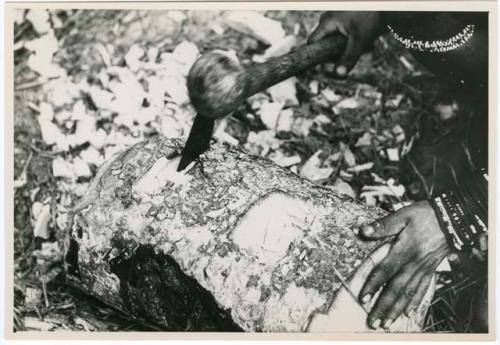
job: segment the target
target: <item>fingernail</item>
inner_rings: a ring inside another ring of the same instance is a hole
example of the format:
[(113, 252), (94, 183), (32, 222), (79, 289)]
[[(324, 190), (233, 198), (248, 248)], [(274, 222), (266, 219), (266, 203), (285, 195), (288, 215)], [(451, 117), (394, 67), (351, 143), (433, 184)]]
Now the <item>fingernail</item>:
[(383, 329), (384, 327), (386, 329), (390, 327), (393, 322), (393, 320), (392, 319), (389, 319), (385, 320), (383, 324)]
[(362, 300), (361, 300), (363, 304), (369, 303), (371, 299), (371, 295), (369, 294), (365, 294), (362, 298)]
[(372, 326), (373, 329), (378, 329), (380, 326), (381, 321), (382, 320), (378, 319), (374, 321), (371, 326)]
[(405, 314), (409, 319), (413, 318), (414, 315), (416, 311), (415, 309), (413, 309), (406, 311)]
[(347, 74), (347, 70), (345, 66), (339, 66), (338, 68), (337, 66), (336, 72), (338, 75), (343, 76)]
[(367, 225), (362, 228), (363, 235), (368, 236), (372, 235), (374, 233), (374, 229), (371, 225)]

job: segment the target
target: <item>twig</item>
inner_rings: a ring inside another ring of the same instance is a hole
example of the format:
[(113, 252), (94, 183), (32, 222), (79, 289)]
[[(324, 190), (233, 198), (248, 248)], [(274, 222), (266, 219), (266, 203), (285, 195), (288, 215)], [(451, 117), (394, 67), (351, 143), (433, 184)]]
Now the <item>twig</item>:
[(32, 158), (33, 153), (31, 151), (30, 154), (24, 167), (21, 173), (18, 178), (14, 181), (14, 188), (18, 188), (24, 186), (27, 182), (27, 170)]
[(20, 91), (29, 89), (36, 88), (41, 86), (49, 81), (49, 79), (45, 78), (39, 78), (39, 79), (25, 83), (20, 85), (15, 88), (15, 91)]
[(55, 157), (56, 156), (65, 153), (65, 151), (54, 151), (56, 152), (43, 151), (37, 148), (32, 144), (30, 144), (30, 148), (39, 155), (44, 157), (54, 159)]
[(28, 102), (27, 106), (32, 110), (37, 113), (40, 113), (41, 112), (39, 107), (35, 104), (32, 102)]

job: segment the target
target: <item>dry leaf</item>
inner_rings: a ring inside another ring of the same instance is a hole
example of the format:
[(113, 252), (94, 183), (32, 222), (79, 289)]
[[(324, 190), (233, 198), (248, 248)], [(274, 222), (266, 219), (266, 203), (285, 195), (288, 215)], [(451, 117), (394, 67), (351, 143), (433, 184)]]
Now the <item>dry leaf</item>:
[(320, 168), (322, 162), (319, 157), (322, 153), (322, 150), (318, 150), (311, 156), (299, 170), (299, 175), (312, 181), (317, 181), (322, 180), (328, 178), (332, 174), (335, 169), (333, 168)]
[(34, 237), (38, 237), (42, 238), (46, 240), (49, 239), (50, 235), (49, 230), (48, 228), (51, 216), (50, 211), (50, 203), (42, 206), (37, 215), (36, 215), (34, 227)]
[(392, 128), (392, 132), (395, 136), (396, 140), (396, 143), (400, 143), (404, 141), (405, 139), (405, 133), (402, 127), (398, 124)]
[(25, 18), (25, 9), (13, 9), (13, 13), (14, 21), (15, 24), (20, 25), (24, 22)]
[(24, 317), (23, 321), (24, 325), (27, 330), (42, 331), (50, 331), (58, 327), (54, 324), (44, 321), (38, 319), (38, 318), (27, 316), (28, 317)]
[(290, 109), (285, 109), (280, 112), (277, 125), (276, 127), (276, 131), (281, 132), (290, 132), (292, 129), (294, 121), (294, 114), (293, 110), (289, 108)]
[(329, 102), (332, 103), (336, 103), (342, 100), (342, 96), (335, 93), (335, 91), (329, 88), (326, 88), (321, 91), (321, 95)]
[(360, 137), (359, 137), (355, 145), (357, 147), (367, 146), (371, 146), (372, 144), (372, 139), (373, 137), (371, 133), (370, 132), (366, 132)]
[(85, 143), (91, 141), (91, 138), (95, 135), (96, 131), (96, 120), (94, 116), (86, 115), (76, 123), (76, 130), (74, 136), (74, 140), (73, 145), (80, 145)]
[(337, 103), (332, 109), (335, 113), (339, 113), (341, 110), (346, 109), (355, 109), (359, 108), (361, 105), (359, 98), (352, 97), (350, 98), (346, 98)]
[(102, 43), (98, 42), (94, 46), (101, 56), (101, 57), (103, 61), (106, 66), (111, 66), (111, 58), (109, 53), (106, 48)]
[(181, 23), (185, 20), (187, 19), (186, 13), (185, 15), (184, 12), (175, 10), (169, 10), (167, 13), (168, 17), (179, 23)]
[(26, 19), (31, 22), (34, 30), (40, 35), (47, 33), (51, 28), (49, 19), (50, 17), (48, 11), (44, 9), (30, 9), (26, 15)]
[(96, 106), (97, 108), (104, 109), (112, 110), (113, 108), (113, 101), (114, 95), (110, 92), (103, 90), (96, 86), (91, 86), (88, 91), (93, 102)]
[(405, 192), (405, 187), (402, 185), (376, 185), (374, 186), (366, 185), (362, 187), (362, 191), (361, 196), (366, 195), (370, 195), (374, 197), (387, 196), (394, 196), (398, 198), (402, 197)]
[(396, 162), (400, 160), (399, 157), (399, 153), (397, 148), (389, 148), (387, 149), (386, 150), (388, 159), (390, 160), (388, 161), (392, 161)]
[(265, 130), (257, 132), (250, 131), (244, 148), (253, 154), (264, 156), (266, 156), (269, 151), (278, 149), (280, 145), (280, 140), (275, 137), (276, 133), (274, 130)]
[(183, 66), (181, 71), (184, 76), (187, 76), (189, 70), (199, 56), (199, 52), (198, 47), (193, 43), (188, 41), (184, 41), (177, 45), (172, 53), (172, 57)]
[(435, 105), (434, 109), (437, 114), (438, 114), (439, 118), (441, 121), (445, 121), (455, 117), (458, 110), (458, 106), (457, 103), (453, 102), (452, 104), (446, 104), (440, 103)]
[(340, 151), (342, 152), (344, 160), (348, 167), (352, 167), (356, 165), (356, 159), (354, 155), (350, 149), (349, 146), (341, 142), (340, 143)]
[(141, 67), (142, 63), (140, 59), (144, 56), (145, 52), (139, 45), (135, 44), (133, 45), (132, 45), (127, 53), (124, 58), (127, 65), (130, 69), (131, 71), (135, 72)]
[(314, 123), (313, 119), (306, 118), (302, 116), (297, 116), (299, 117), (295, 117), (294, 122), (292, 129), (292, 131), (295, 135), (299, 136), (306, 137), (309, 135), (310, 131), (311, 128)]
[(177, 120), (170, 116), (166, 116), (161, 118), (161, 125), (160, 129), (163, 136), (167, 138), (176, 138), (181, 136), (183, 131), (182, 132), (182, 127)]
[(62, 76), (66, 74), (66, 71), (57, 65), (52, 63), (53, 55), (58, 51), (58, 42), (52, 29), (47, 32), (47, 33), (40, 37), (31, 41), (25, 43), (26, 48), (32, 51), (32, 54), (29, 56), (27, 64), (30, 69), (38, 73), (43, 77), (48, 78), (53, 78)]
[(309, 88), (312, 94), (318, 94), (319, 90), (319, 82), (316, 80), (312, 80), (309, 84)]
[(413, 203), (410, 201), (406, 202), (404, 202), (392, 204), (393, 211), (397, 211), (402, 208), (405, 207), (409, 206)]
[(324, 125), (329, 124), (332, 122), (330, 118), (327, 116), (323, 114), (320, 114), (315, 117), (313, 121), (317, 124), (320, 125)]
[(226, 16), (225, 21), (228, 26), (237, 31), (250, 36), (262, 42), (270, 45), (277, 44), (285, 38), (285, 32), (283, 29), (280, 21), (270, 19), (255, 11), (229, 11)]
[(34, 287), (26, 287), (25, 292), (24, 290), (25, 298), (25, 304), (29, 306), (33, 306), (38, 304), (42, 300), (43, 294), (42, 289)]
[(265, 51), (263, 55), (255, 55), (252, 57), (252, 61), (261, 63), (272, 57), (281, 56), (290, 52), (297, 44), (297, 38), (293, 35), (288, 35), (282, 40), (277, 43), (272, 45)]
[(87, 163), (82, 159), (78, 157), (76, 157), (73, 161), (73, 170), (76, 175), (80, 177), (92, 177), (92, 174), (90, 169)]
[(72, 166), (61, 157), (56, 157), (52, 162), (52, 166), (53, 176), (56, 177), (61, 177), (65, 178), (74, 179), (75, 175), (73, 171)]
[(271, 96), (272, 100), (275, 102), (283, 102), (286, 106), (297, 105), (299, 104), (296, 94), (296, 87), (297, 79), (294, 77), (285, 80), (271, 87), (267, 90)]
[(356, 194), (351, 185), (344, 181), (340, 178), (337, 178), (331, 188), (334, 189), (339, 192), (347, 195), (353, 198), (356, 198)]
[(274, 156), (270, 157), (275, 163), (283, 167), (290, 167), (301, 163), (301, 159), (300, 156), (296, 155), (292, 156), (284, 156), (280, 151), (278, 155), (278, 153)]
[(272, 102), (266, 101), (261, 104), (258, 114), (265, 125), (268, 129), (275, 130), (277, 125), (280, 112), (284, 106), (284, 102)]
[(347, 169), (349, 172), (358, 173), (362, 171), (371, 170), (374, 164), (373, 162), (369, 162), (364, 164), (354, 166)]

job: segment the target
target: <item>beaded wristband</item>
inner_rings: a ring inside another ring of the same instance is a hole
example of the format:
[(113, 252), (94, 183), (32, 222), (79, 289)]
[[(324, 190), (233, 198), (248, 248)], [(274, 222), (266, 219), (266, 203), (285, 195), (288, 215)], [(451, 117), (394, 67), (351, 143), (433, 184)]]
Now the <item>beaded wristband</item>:
[(447, 192), (430, 199), (429, 201), (435, 212), (440, 226), (444, 233), (449, 244), (458, 251), (464, 251), (469, 250), (479, 245), (479, 237), (488, 231), (486, 224), (487, 220), (487, 176), (484, 170), (471, 176), (467, 183)]

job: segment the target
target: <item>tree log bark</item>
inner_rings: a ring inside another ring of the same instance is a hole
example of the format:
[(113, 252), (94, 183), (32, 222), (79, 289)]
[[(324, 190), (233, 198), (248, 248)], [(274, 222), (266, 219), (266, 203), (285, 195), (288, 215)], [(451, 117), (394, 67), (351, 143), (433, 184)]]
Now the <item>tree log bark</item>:
[[(345, 302), (334, 299), (343, 294), (349, 308), (358, 308), (366, 315), (353, 296), (369, 270), (364, 268), (364, 277), (354, 278), (359, 265), (370, 263), (369, 256), (381, 243), (360, 241), (353, 230), (357, 226), (385, 215), (383, 210), (368, 207), (349, 197), (305, 180), (265, 159), (249, 155), (237, 148), (214, 142), (211, 149), (182, 173), (175, 172), (183, 142), (155, 137), (129, 148), (108, 161), (100, 168), (87, 193), (73, 211), (67, 255), (68, 272), (72, 280), (93, 295), (122, 310), (155, 323), (167, 330), (184, 331), (263, 331), (282, 332), (305, 331), (330, 331), (327, 320), (339, 313), (332, 309)], [(394, 323), (393, 330), (419, 331), (422, 319)]]

